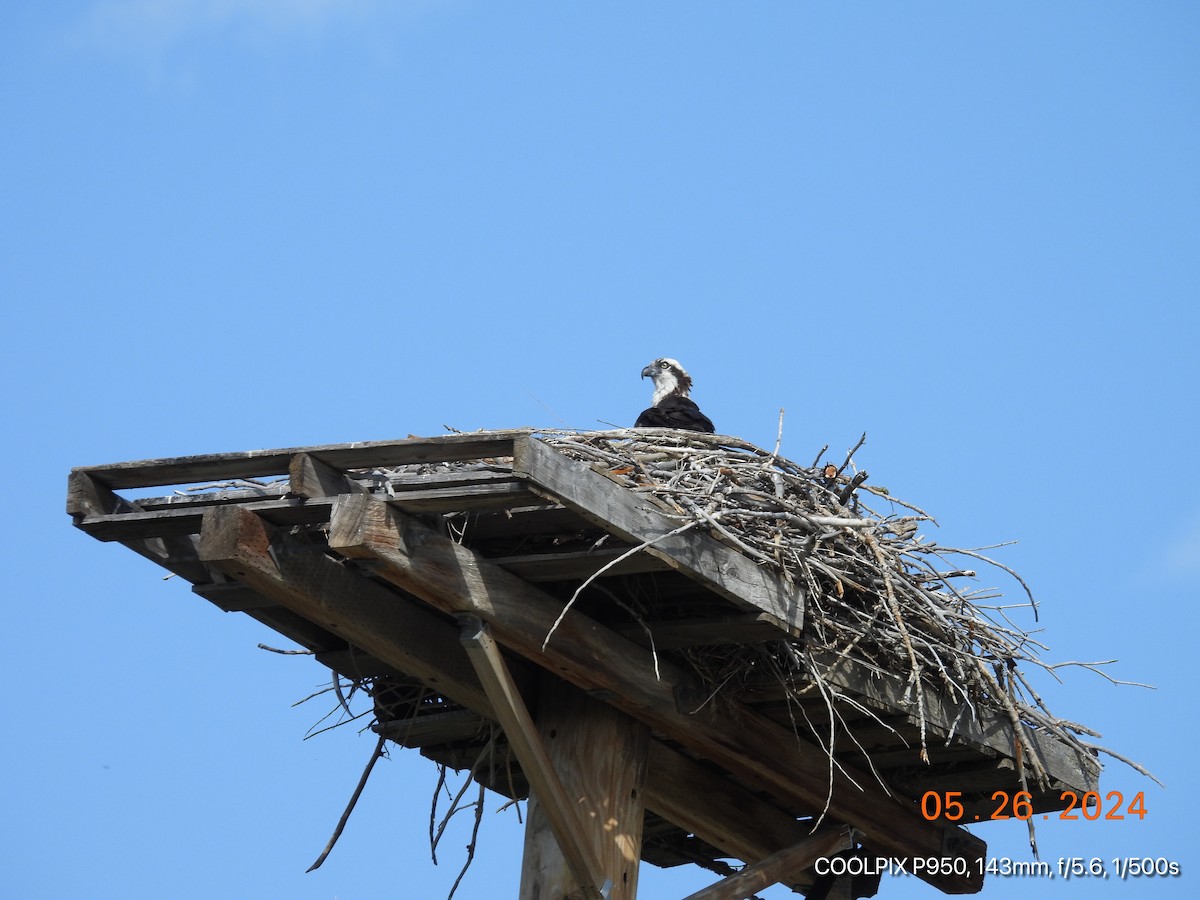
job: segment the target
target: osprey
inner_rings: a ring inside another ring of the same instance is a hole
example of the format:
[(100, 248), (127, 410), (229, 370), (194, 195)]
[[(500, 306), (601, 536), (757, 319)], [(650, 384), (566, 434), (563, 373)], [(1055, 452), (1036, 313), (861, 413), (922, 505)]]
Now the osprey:
[(634, 427), (664, 427), (708, 433), (714, 433), (714, 426), (710, 419), (701, 412), (696, 403), (688, 397), (693, 380), (677, 360), (669, 358), (659, 358), (642, 370), (641, 376), (653, 378), (654, 388), (651, 406), (639, 415)]

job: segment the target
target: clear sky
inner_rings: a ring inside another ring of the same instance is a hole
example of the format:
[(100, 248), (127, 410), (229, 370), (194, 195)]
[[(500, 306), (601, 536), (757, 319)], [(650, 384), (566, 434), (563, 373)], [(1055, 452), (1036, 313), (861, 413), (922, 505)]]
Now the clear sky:
[[(0, 832), (6, 897), (444, 898), (461, 864), (467, 832), (447, 837), (433, 866), (426, 837), (435, 768), (410, 752), (381, 763), (340, 844), (323, 868), (307, 876), (374, 744), (351, 728), (302, 741), (329, 702), (290, 705), (325, 684), (323, 667), (255, 649), (274, 634), (245, 617), (222, 614), (131, 551), (77, 533), (62, 510), (69, 467), (151, 457), (391, 438), (461, 429), (630, 423), (650, 396), (638, 370), (657, 355), (679, 357), (696, 377), (695, 397), (722, 430), (769, 446), (785, 408), (783, 453), (808, 462), (825, 443), (840, 453), (868, 432), (858, 459), (874, 480), (935, 514), (945, 544), (1018, 543), (997, 553), (1035, 589), (1050, 660), (1120, 659), (1112, 674), (1159, 688), (1117, 687), (1086, 671), (1039, 679), (1052, 710), (1104, 732), (1102, 742), (1148, 765), (1166, 789), (1111, 761), (1101, 786), (1147, 797), (1144, 821), (1043, 823), (1042, 857), (1154, 857), (1182, 864), (1184, 880), (1140, 880), (1137, 896), (1195, 895), (1195, 610), (1200, 579), (1200, 479), (1196, 475), (1200, 232), (1200, 7), (1193, 2), (516, 3), (299, 0), (67, 0), (0, 4), (0, 254), (7, 569)], [(492, 797), (478, 855), (458, 897), (515, 897), (522, 828)], [(1118, 897), (1129, 885), (993, 878), (984, 896)], [(643, 897), (676, 898), (711, 881), (707, 872), (642, 869)], [(1023, 826), (1000, 822), (976, 828), (994, 856), (1029, 860)], [(885, 882), (881, 897), (934, 897), (934, 890), (910, 879)]]

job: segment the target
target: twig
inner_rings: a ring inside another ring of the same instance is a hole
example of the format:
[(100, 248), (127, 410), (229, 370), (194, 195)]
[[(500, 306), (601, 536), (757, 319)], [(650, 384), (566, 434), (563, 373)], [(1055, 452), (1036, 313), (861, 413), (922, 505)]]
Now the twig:
[(299, 649), (281, 649), (270, 646), (260, 642), (257, 646), (260, 649), (283, 655), (314, 655), (316, 651)]
[(664, 539), (681, 534), (698, 524), (695, 520), (687, 522), (675, 529), (643, 542), (610, 561), (591, 574), (576, 590), (555, 620), (544, 639), (542, 648), (544, 651), (551, 638), (583, 590), (604, 572), (644, 549), (653, 545)]
[(449, 893), (447, 900), (452, 900), (462, 880), (466, 874), (474, 858), (479, 830), (482, 819), (485, 799), (485, 786), (480, 782), (477, 800), (473, 805), (475, 809), (475, 816), (470, 840), (466, 847), (467, 857)]
[(326, 846), (314, 863), (305, 872), (311, 872), (320, 867), (328, 856), (337, 842), (365, 787), (374, 765), (385, 752), (385, 737), (380, 735), (375, 748), (363, 772), (346, 808), (338, 822), (333, 833)]

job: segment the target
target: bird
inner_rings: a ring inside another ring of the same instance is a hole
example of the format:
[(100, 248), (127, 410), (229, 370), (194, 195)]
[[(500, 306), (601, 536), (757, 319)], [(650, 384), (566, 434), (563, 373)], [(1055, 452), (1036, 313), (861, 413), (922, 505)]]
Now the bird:
[(639, 415), (634, 427), (665, 427), (707, 433), (715, 433), (714, 425), (689, 396), (692, 380), (679, 361), (671, 358), (658, 358), (642, 369), (640, 376), (653, 378), (654, 388), (651, 405)]

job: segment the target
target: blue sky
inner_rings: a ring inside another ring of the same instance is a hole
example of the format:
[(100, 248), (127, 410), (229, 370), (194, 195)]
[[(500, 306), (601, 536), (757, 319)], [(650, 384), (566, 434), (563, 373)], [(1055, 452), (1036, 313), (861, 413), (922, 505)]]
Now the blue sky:
[[(22, 897), (445, 897), (467, 834), (447, 838), (433, 867), (426, 844), (433, 766), (405, 752), (380, 765), (337, 850), (321, 870), (307, 876), (373, 745), (348, 728), (303, 742), (325, 701), (290, 707), (325, 681), (317, 664), (255, 649), (273, 634), (248, 619), (222, 614), (133, 553), (75, 532), (62, 510), (69, 467), (150, 457), (391, 438), (461, 429), (630, 423), (649, 398), (638, 370), (660, 354), (681, 358), (696, 377), (695, 397), (720, 429), (769, 446), (785, 408), (783, 452), (806, 462), (826, 443), (838, 453), (869, 433), (858, 459), (874, 480), (935, 514), (942, 542), (966, 546), (1018, 540), (999, 554), (1034, 587), (1051, 660), (1120, 659), (1112, 674), (1159, 688), (1118, 687), (1080, 670), (1043, 686), (1052, 710), (1103, 731), (1103, 742), (1150, 766), (1166, 790), (1111, 761), (1104, 790), (1147, 791), (1144, 821), (1044, 823), (1042, 857), (1162, 857), (1182, 864), (1185, 880), (1140, 880), (1138, 896), (1184, 896), (1197, 784), (1184, 730), (1196, 710), (1191, 668), (1200, 568), (1200, 481), (1195, 474), (1200, 205), (1200, 9), (1188, 2), (506, 4), (313, 0), (85, 0), (0, 5), (0, 291), (3, 295), (5, 467), (10, 473), (8, 628), (0, 826), (9, 894)], [(521, 836), (513, 811), (487, 812), (480, 852), (459, 897), (515, 896)], [(709, 882), (707, 873), (642, 869), (644, 897), (679, 897)], [(1028, 860), (1023, 827), (1000, 822), (976, 829), (994, 856)], [(1115, 881), (1038, 883), (1041, 896), (1100, 898), (1128, 890)], [(911, 880), (885, 883), (883, 897), (934, 897), (932, 889)], [(1031, 885), (1023, 879), (992, 879), (984, 896), (1024, 896)]]

